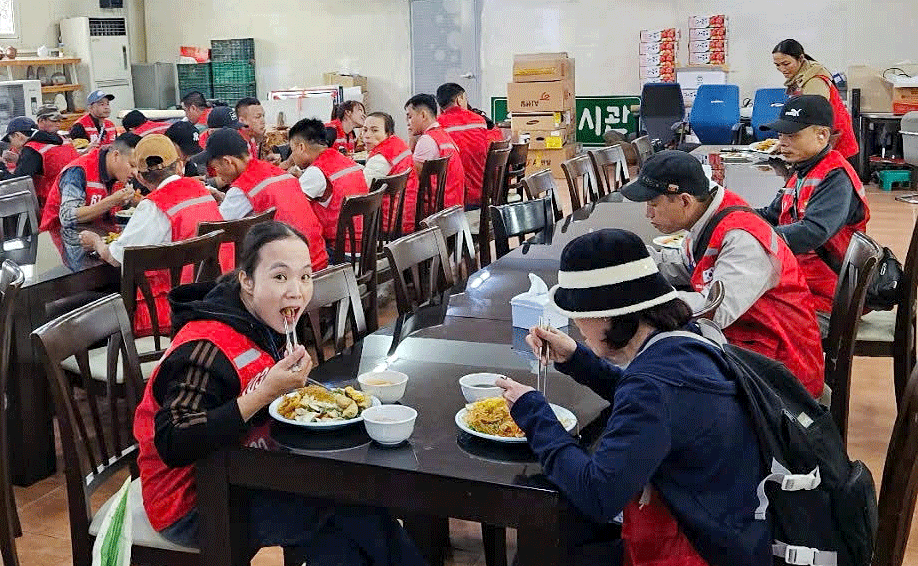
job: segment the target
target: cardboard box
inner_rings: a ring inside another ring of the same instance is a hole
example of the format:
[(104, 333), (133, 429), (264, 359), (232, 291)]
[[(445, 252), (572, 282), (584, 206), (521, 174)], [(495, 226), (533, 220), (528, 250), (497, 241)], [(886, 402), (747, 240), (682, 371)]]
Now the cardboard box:
[(684, 106), (692, 106), (697, 94), (697, 89), (682, 89), (683, 100)]
[(702, 29), (691, 29), (689, 32), (689, 41), (698, 41), (716, 39), (724, 39), (728, 36), (726, 28), (704, 28)]
[(892, 93), (892, 100), (893, 104), (897, 103), (912, 103), (910, 104), (918, 103), (918, 86), (900, 87), (894, 85)]
[(654, 54), (639, 55), (639, 66), (675, 66), (677, 63), (676, 58), (676, 54), (672, 52), (668, 52), (664, 53)]
[(709, 40), (689, 41), (689, 53), (697, 52), (727, 51), (727, 39), (713, 39)]
[(918, 102), (893, 102), (892, 107), (893, 114), (898, 115), (902, 115), (914, 111), (918, 111)]
[(657, 78), (639, 78), (639, 85), (642, 86), (645, 84), (651, 83), (672, 82), (676, 82), (674, 75), (672, 78), (667, 77), (665, 78), (655, 77)]
[(722, 15), (701, 16), (695, 15), (689, 16), (688, 25), (689, 29), (708, 28), (724, 28), (728, 26), (729, 22), (729, 17), (721, 14)]
[(512, 135), (513, 139), (517, 140), (521, 143), (529, 142), (529, 150), (556, 149), (561, 149), (565, 145), (575, 141), (575, 129), (568, 127), (547, 131), (539, 130), (513, 130)]
[(639, 54), (642, 55), (649, 54), (672, 53), (678, 53), (678, 42), (670, 40), (669, 41), (649, 42), (643, 42), (639, 44)]
[(564, 174), (561, 168), (561, 163), (573, 157), (577, 152), (578, 143), (571, 143), (564, 146), (560, 149), (531, 149), (528, 153), (527, 160), (526, 175), (530, 175), (545, 169), (551, 169), (553, 177), (560, 178), (564, 178)]
[(344, 75), (333, 72), (328, 72), (323, 74), (323, 80), (325, 85), (340, 85), (344, 87), (361, 87), (363, 92), (367, 92), (367, 77), (360, 75)]
[(848, 66), (847, 73), (849, 94), (854, 89), (860, 89), (860, 104), (861, 112), (892, 112), (892, 104), (893, 85), (883, 77), (880, 70), (864, 65)]
[(699, 68), (688, 67), (676, 69), (676, 76), (681, 86), (685, 89), (696, 89), (702, 84), (727, 84), (727, 74), (725, 70), (717, 68), (709, 68), (701, 67)]
[(664, 64), (666, 65), (650, 66), (643, 66), (639, 68), (639, 78), (657, 78), (665, 76), (673, 75), (675, 71), (675, 68), (673, 64)]
[(534, 130), (545, 131), (554, 130), (571, 124), (572, 116), (572, 112), (568, 111), (562, 112), (523, 113), (515, 112), (511, 115), (511, 129), (514, 131), (527, 131)]
[(508, 107), (509, 112), (531, 112), (562, 111), (574, 109), (574, 99), (573, 84), (569, 81), (565, 81), (520, 83), (508, 83), (507, 87)]
[(681, 31), (677, 28), (664, 28), (666, 29), (648, 30), (640, 30), (640, 42), (646, 42), (674, 41), (680, 39)]
[(513, 71), (513, 81), (521, 83), (526, 82), (533, 82), (556, 81), (568, 79), (573, 79), (573, 71), (575, 60), (568, 57), (567, 53), (539, 53), (537, 54), (522, 54), (514, 56)]
[(691, 65), (722, 65), (726, 64), (726, 51), (709, 51), (711, 52), (689, 53), (688, 63)]

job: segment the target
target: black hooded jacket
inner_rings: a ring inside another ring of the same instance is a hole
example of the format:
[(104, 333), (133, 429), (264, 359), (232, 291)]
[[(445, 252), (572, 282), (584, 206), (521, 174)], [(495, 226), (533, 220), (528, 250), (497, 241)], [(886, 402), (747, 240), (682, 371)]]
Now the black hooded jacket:
[[(190, 465), (220, 447), (236, 444), (249, 425), (242, 419), (236, 400), (240, 393), (240, 381), (232, 363), (212, 342), (201, 340), (181, 345), (161, 362), (153, 388), (154, 397), (161, 408), (156, 414), (154, 443), (161, 458), (167, 465), (175, 467)], [(285, 337), (258, 320), (243, 306), (237, 286), (228, 282), (181, 285), (169, 293), (174, 331), (193, 321), (204, 320), (221, 322), (253, 340), (259, 347), (278, 361), (283, 357)]]

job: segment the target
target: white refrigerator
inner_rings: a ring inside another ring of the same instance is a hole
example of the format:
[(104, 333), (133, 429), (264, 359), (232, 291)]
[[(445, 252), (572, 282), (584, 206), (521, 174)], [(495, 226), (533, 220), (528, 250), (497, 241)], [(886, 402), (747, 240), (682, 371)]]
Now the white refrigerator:
[(61, 37), (66, 49), (81, 59), (78, 69), (79, 84), (83, 86), (82, 90), (74, 93), (74, 101), (78, 107), (85, 107), (87, 94), (96, 90), (102, 90), (115, 96), (111, 103), (111, 120), (115, 118), (121, 110), (135, 109), (130, 60), (130, 47), (125, 18), (74, 17), (60, 20)]

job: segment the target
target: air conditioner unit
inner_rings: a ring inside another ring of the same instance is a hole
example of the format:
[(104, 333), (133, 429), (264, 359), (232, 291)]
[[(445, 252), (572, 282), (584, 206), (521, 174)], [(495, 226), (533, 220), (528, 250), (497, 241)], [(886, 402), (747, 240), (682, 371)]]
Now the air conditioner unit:
[(0, 81), (0, 132), (5, 132), (8, 124), (14, 117), (25, 116), (35, 120), (37, 112), (42, 104), (41, 82), (37, 80), (15, 80), (13, 81)]
[(83, 85), (81, 101), (76, 93), (74, 102), (79, 106), (85, 105), (86, 95), (96, 90), (102, 90), (116, 96), (111, 103), (112, 117), (117, 116), (120, 110), (130, 110), (135, 107), (133, 91), (130, 60), (130, 46), (125, 18), (74, 17), (60, 20), (61, 38), (66, 47), (82, 60), (78, 67), (79, 82)]

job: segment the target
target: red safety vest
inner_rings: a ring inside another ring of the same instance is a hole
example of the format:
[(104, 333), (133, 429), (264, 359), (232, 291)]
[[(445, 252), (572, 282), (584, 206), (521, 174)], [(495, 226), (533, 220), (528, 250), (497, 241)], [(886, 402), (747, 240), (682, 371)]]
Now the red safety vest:
[(260, 159), (260, 152), (259, 145), (254, 135), (248, 128), (244, 128), (239, 130), (241, 135), (246, 142), (248, 147), (250, 157)]
[(44, 231), (59, 226), (59, 214), (61, 202), (61, 195), (59, 183), (63, 174), (72, 167), (82, 168), (86, 177), (85, 202), (86, 206), (92, 205), (109, 196), (110, 192), (102, 182), (99, 167), (99, 160), (100, 148), (96, 148), (71, 161), (56, 177), (47, 196), (40, 224), (40, 230)]
[(331, 147), (333, 149), (340, 152), (341, 147), (345, 149), (348, 155), (352, 155), (354, 153), (356, 144), (356, 135), (353, 131), (350, 133), (346, 133), (343, 128), (341, 121), (337, 119), (334, 119), (329, 122), (324, 124), (326, 128), (336, 128), (336, 138)]
[(206, 142), (212, 130), (208, 128), (201, 132), (198, 140), (199, 144), (202, 149), (206, 149)]
[(649, 485), (624, 508), (621, 535), (623, 543), (623, 566), (708, 566), (707, 562), (699, 555), (680, 527), (678, 522), (672, 515), (656, 489)]
[(439, 148), (439, 158), (450, 157), (447, 170), (447, 178), (444, 197), (444, 208), (448, 208), (454, 205), (464, 205), (465, 187), (465, 174), (458, 148), (449, 134), (439, 126), (426, 130), (425, 134), (430, 135)]
[[(707, 293), (712, 282), (711, 275), (720, 252), (725, 234), (732, 230), (742, 230), (753, 236), (770, 256), (776, 258), (781, 267), (780, 278), (776, 286), (770, 289), (722, 332), (731, 343), (744, 347), (781, 362), (795, 375), (812, 395), (817, 398), (822, 394), (824, 382), (824, 364), (820, 331), (815, 311), (815, 300), (810, 291), (803, 273), (794, 255), (783, 240), (766, 221), (753, 212), (735, 211), (723, 217), (713, 232), (707, 249), (697, 263), (691, 277), (691, 283), (696, 292)], [(726, 190), (719, 210), (731, 206), (750, 206), (740, 196)]]
[[(172, 227), (171, 242), (177, 242), (196, 237), (198, 224), (203, 221), (223, 221), (217, 203), (201, 182), (194, 179), (182, 177), (158, 188), (145, 198), (151, 201), (169, 218)], [(172, 287), (169, 272), (164, 270), (147, 273), (155, 303), (160, 332), (167, 334), (171, 333), (170, 311), (167, 296)], [(152, 317), (139, 289), (137, 295), (137, 308), (134, 318), (134, 331), (136, 336), (146, 336), (152, 334)], [(233, 244), (222, 244), (219, 258), (223, 273), (231, 270), (234, 266)], [(184, 284), (194, 282), (193, 266), (188, 265), (183, 269), (180, 282)]]
[[(361, 166), (352, 160), (333, 149), (325, 149), (312, 164), (322, 172), (326, 178), (327, 190), (320, 198), (310, 199), (313, 211), (323, 228), (323, 235), (328, 245), (334, 245), (337, 232), (337, 225), (344, 196), (368, 194), (368, 190)], [(359, 242), (362, 229), (359, 220), (355, 223), (356, 237)]]
[(100, 133), (93, 122), (92, 118), (89, 114), (85, 114), (75, 122), (82, 125), (88, 136), (91, 143), (99, 140), (99, 146), (110, 145), (115, 139), (117, 134), (115, 126), (113, 122), (107, 119), (103, 119), (104, 135), (101, 140), (99, 139)]
[(274, 165), (253, 158), (249, 160), (246, 170), (230, 186), (238, 188), (245, 194), (251, 203), (254, 214), (261, 213), (272, 207), (276, 208), (275, 220), (287, 223), (306, 236), (314, 273), (328, 266), (328, 256), (322, 234), (322, 227), (312, 210), (309, 200), (303, 192), (297, 179)]
[(151, 134), (164, 134), (171, 124), (165, 122), (151, 121), (149, 120), (136, 127), (131, 132), (140, 136), (145, 136)]
[(196, 126), (201, 125), (206, 128), (209, 115), (214, 108), (209, 107), (204, 109), (201, 115), (195, 123)]
[(436, 120), (454, 141), (459, 150), (465, 176), (465, 187), (464, 204), (469, 205), (481, 205), (485, 163), (490, 143), (486, 122), (481, 116), (458, 106), (454, 106), (443, 111)]
[(38, 153), (42, 160), (42, 174), (32, 176), (40, 208), (44, 207), (49, 193), (53, 184), (61, 170), (80, 156), (71, 143), (56, 144), (28, 141), (25, 145)]
[[(161, 408), (153, 394), (153, 388), (161, 366), (157, 366), (146, 385), (143, 398), (136, 410), (133, 430), (139, 449), (137, 461), (140, 473), (143, 503), (152, 527), (157, 531), (161, 531), (183, 517), (196, 506), (196, 486), (194, 466), (170, 467), (163, 462), (155, 446), (155, 415)], [(230, 326), (216, 321), (192, 321), (183, 326), (173, 339), (162, 359), (168, 358), (181, 345), (195, 341), (206, 340), (217, 346), (233, 365), (239, 379), (240, 395), (252, 390), (261, 382), (276, 362), (253, 341)]]
[(487, 135), (489, 142), (497, 141), (501, 141), (505, 140), (503, 131), (499, 128), (495, 127), (487, 130)]
[[(826, 83), (830, 93), (829, 100), (833, 110), (834, 116), (833, 131), (841, 133), (835, 145), (834, 149), (840, 153), (843, 157), (848, 158), (859, 153), (859, 146), (853, 130), (853, 124), (851, 116), (847, 108), (831, 78), (822, 74), (814, 76)], [(792, 92), (792, 95), (798, 95), (802, 92), (799, 90)]]
[[(418, 185), (418, 178), (417, 173), (414, 169), (412, 152), (404, 141), (396, 135), (391, 135), (372, 150), (368, 155), (368, 159), (375, 155), (382, 155), (391, 166), (388, 176), (397, 175), (410, 170), (404, 195), (402, 199), (402, 235), (414, 232), (414, 226)], [(382, 213), (382, 229), (388, 233), (394, 230), (391, 224), (392, 220), (389, 216), (389, 196), (384, 197)]]
[[(804, 179), (799, 180), (796, 172), (787, 182), (782, 201), (782, 208), (778, 223), (780, 225), (792, 224), (805, 216), (806, 206), (821, 182), (829, 172), (842, 167), (847, 174), (863, 206), (864, 218), (856, 224), (844, 226), (823, 245), (831, 257), (840, 265), (844, 258), (853, 233), (857, 231), (864, 232), (870, 216), (869, 207), (863, 187), (857, 174), (845, 158), (837, 151), (832, 150), (810, 172)], [(797, 258), (813, 294), (816, 298), (816, 307), (818, 311), (831, 312), (837, 281), (837, 274), (814, 252), (798, 254)]]

